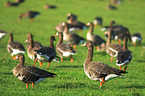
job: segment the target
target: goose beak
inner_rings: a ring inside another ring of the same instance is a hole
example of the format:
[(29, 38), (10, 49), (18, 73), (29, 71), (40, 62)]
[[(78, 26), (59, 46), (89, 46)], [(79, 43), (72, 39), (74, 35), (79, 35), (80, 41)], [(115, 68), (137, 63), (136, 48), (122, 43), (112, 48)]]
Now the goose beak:
[(24, 40), (24, 43), (28, 42), (28, 40), (27, 38), (25, 42)]
[(80, 46), (84, 47), (86, 46), (86, 43), (85, 43)]

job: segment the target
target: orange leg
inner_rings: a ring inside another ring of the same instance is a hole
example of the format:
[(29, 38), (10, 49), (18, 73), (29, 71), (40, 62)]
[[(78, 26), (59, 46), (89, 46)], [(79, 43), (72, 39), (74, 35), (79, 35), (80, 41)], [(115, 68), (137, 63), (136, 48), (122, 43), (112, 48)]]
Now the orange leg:
[(28, 84), (26, 84), (26, 88), (28, 89)]
[(76, 50), (76, 45), (74, 45), (74, 50)]
[(100, 88), (103, 86), (101, 85), (105, 83), (104, 78), (103, 76), (102, 78), (102, 82), (100, 82)]
[(115, 43), (115, 40), (113, 40), (113, 43)]
[(32, 83), (32, 90), (34, 87), (34, 83)]
[(33, 22), (33, 18), (31, 18), (30, 21)]
[(37, 63), (37, 58), (36, 58), (34, 63), (33, 66), (35, 66), (36, 61)]
[(73, 64), (73, 57), (71, 55), (71, 61)]
[(61, 62), (63, 62), (63, 58), (61, 58)]
[(127, 67), (127, 66), (122, 70), (125, 71)]
[(135, 42), (134, 44), (133, 42), (134, 48), (136, 46)]
[(73, 47), (73, 45), (69, 45), (72, 47)]
[(50, 63), (48, 61), (48, 65), (47, 68), (49, 68)]
[(97, 46), (97, 51), (99, 51), (99, 46)]
[(113, 57), (111, 57), (111, 63), (113, 61)]
[(40, 68), (42, 66), (42, 62), (39, 62), (40, 66), (39, 64)]
[(82, 30), (79, 30), (80, 34)]
[(121, 66), (119, 66), (120, 70), (122, 70)]
[(12, 58), (15, 60), (14, 54), (13, 56), (12, 54)]
[(121, 42), (121, 40), (118, 40), (118, 44), (122, 43)]

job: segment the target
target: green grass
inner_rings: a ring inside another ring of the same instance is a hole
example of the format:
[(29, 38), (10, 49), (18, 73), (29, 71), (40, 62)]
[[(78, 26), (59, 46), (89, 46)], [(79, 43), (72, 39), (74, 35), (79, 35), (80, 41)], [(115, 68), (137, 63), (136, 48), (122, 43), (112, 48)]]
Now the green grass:
[[(145, 41), (143, 37), (142, 46), (138, 47), (133, 47), (131, 42), (128, 43), (128, 47), (132, 52), (133, 58), (127, 69), (128, 74), (125, 74), (126, 78), (118, 78), (111, 80), (107, 82), (100, 88), (99, 87), (100, 81), (94, 81), (88, 78), (85, 74), (83, 68), (83, 63), (87, 55), (87, 49), (78, 45), (77, 48), (77, 54), (74, 58), (74, 63), (71, 63), (69, 58), (64, 58), (64, 62), (57, 63), (55, 62), (51, 62), (50, 68), (46, 69), (48, 63), (43, 63), (41, 69), (56, 73), (58, 76), (55, 78), (49, 78), (35, 85), (34, 89), (32, 89), (30, 84), (28, 89), (26, 89), (25, 84), (18, 80), (12, 73), (12, 69), (17, 65), (18, 61), (14, 61), (8, 52), (6, 48), (9, 37), (9, 33), (12, 32), (14, 35), (14, 40), (21, 42), (25, 46), (27, 45), (23, 43), (25, 41), (27, 33), (31, 32), (34, 36), (34, 40), (41, 42), (45, 46), (49, 46), (49, 40), (50, 36), (55, 34), (54, 26), (61, 22), (66, 21), (66, 17), (69, 12), (71, 12), (78, 15), (78, 20), (86, 23), (92, 21), (97, 16), (101, 16), (104, 21), (104, 25), (109, 25), (110, 20), (115, 20), (119, 24), (121, 24), (129, 28), (131, 34), (135, 32), (140, 32), (144, 38), (145, 36), (144, 32), (145, 26), (145, 18), (144, 20), (145, 13), (144, 9), (145, 9), (145, 0), (126, 0), (120, 5), (119, 5), (117, 10), (106, 10), (105, 7), (108, 0), (48, 0), (50, 1), (44, 0), (25, 0), (25, 2), (21, 4), (17, 7), (4, 7), (5, 0), (0, 0), (0, 22), (2, 25), (0, 29), (7, 31), (7, 35), (0, 40), (0, 90), (1, 96), (8, 96), (12, 95), (14, 96), (18, 95), (22, 96), (27, 95), (27, 96), (31, 95), (39, 96), (37, 95), (49, 96), (59, 95), (74, 96), (74, 95), (81, 96), (79, 95), (88, 96), (88, 95), (95, 96), (110, 96), (114, 95), (121, 96), (138, 96), (145, 95), (145, 81), (144, 83), (145, 77), (145, 49), (141, 48), (145, 45)], [(93, 61), (100, 61), (113, 67), (118, 68), (115, 64), (115, 57), (113, 61), (114, 62), (110, 62), (110, 57), (107, 53), (99, 52), (94, 51)], [(33, 10), (41, 12), (41, 15), (34, 19), (34, 23), (32, 23), (27, 19), (23, 19), (18, 23), (17, 19), (19, 15), (28, 10)], [(44, 10), (43, 7), (45, 3), (49, 3), (57, 6), (57, 9)], [(28, 56), (25, 52), (25, 65), (32, 65), (34, 62)], [(100, 27), (96, 27), (94, 31), (95, 34), (99, 34), (104, 39), (104, 33), (100, 31)], [(78, 34), (86, 38), (87, 29)], [(37, 62), (35, 67), (39, 67), (39, 63)]]

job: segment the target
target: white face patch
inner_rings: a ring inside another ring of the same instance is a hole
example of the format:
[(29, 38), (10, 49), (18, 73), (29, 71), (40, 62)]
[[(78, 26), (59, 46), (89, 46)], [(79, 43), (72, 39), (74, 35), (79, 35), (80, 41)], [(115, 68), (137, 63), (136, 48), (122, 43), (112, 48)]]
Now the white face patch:
[(65, 24), (65, 22), (63, 22), (62, 25), (63, 27)]

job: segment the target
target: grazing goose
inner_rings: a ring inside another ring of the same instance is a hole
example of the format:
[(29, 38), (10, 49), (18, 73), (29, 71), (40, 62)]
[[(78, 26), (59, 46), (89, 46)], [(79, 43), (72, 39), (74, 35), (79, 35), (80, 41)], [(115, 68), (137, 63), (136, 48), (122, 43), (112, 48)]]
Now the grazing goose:
[(119, 51), (116, 59), (116, 65), (118, 65), (121, 71), (122, 69), (121, 66), (125, 66), (125, 68), (123, 70), (126, 70), (127, 66), (132, 59), (132, 52), (128, 50), (126, 37), (124, 37), (124, 39), (123, 50)]
[(0, 31), (0, 39), (4, 37), (7, 33), (5, 31), (1, 30)]
[(138, 47), (139, 45), (140, 47), (142, 38), (140, 33), (136, 33), (132, 34), (131, 38), (133, 42), (134, 48), (138, 42)]
[[(50, 63), (56, 56), (56, 52), (54, 46), (53, 41), (56, 41), (54, 36), (51, 36), (50, 39), (50, 47), (43, 47), (38, 50), (35, 50), (35, 51), (37, 55), (37, 57), (35, 61), (38, 60), (40, 63), (41, 61), (41, 63), (40, 67), (42, 65), (42, 62), (48, 62), (48, 64), (47, 69), (49, 67)], [(35, 66), (35, 63), (32, 65)]]
[(61, 63), (63, 60), (63, 56), (67, 57), (70, 56), (71, 56), (71, 62), (73, 62), (73, 58), (72, 55), (76, 55), (75, 51), (73, 49), (70, 45), (63, 43), (63, 33), (62, 32), (58, 32), (55, 36), (59, 36), (59, 40), (56, 46), (56, 50), (57, 52), (61, 58)]
[(15, 3), (8, 1), (3, 5), (7, 7), (14, 6), (18, 6), (19, 4), (20, 3)]
[(112, 79), (119, 76), (120, 77), (125, 77), (120, 74), (123, 73), (128, 73), (125, 71), (114, 68), (111, 67), (103, 63), (98, 61), (96, 62), (92, 61), (93, 55), (93, 45), (91, 41), (88, 41), (83, 45), (80, 46), (86, 46), (88, 49), (88, 54), (86, 60), (85, 60), (83, 65), (85, 74), (91, 79), (94, 80), (100, 80), (100, 87), (102, 87), (102, 83), (103, 84), (111, 79)]
[(105, 45), (106, 41), (101, 38), (100, 36), (96, 35), (93, 34), (94, 26), (92, 22), (90, 22), (86, 24), (86, 26), (90, 26), (90, 28), (86, 36), (87, 38), (87, 40), (89, 40), (93, 42), (94, 46), (97, 46), (97, 51), (98, 51), (102, 50), (100, 49), (105, 50)]
[(16, 3), (21, 3), (25, 1), (26, 0), (15, 0)]
[(61, 25), (65, 26), (65, 28), (63, 32), (63, 40), (65, 41), (72, 46), (73, 45), (74, 45), (74, 49), (76, 49), (76, 45), (80, 44), (86, 41), (85, 40), (83, 37), (82, 37), (74, 33), (69, 33), (68, 30), (68, 23), (64, 23)]
[(15, 60), (19, 60), (20, 62), (18, 63), (16, 67), (14, 67), (13, 71), (13, 75), (20, 80), (25, 83), (26, 83), (26, 88), (28, 88), (28, 84), (32, 84), (32, 89), (34, 88), (34, 84), (38, 83), (42, 81), (46, 78), (51, 78), (55, 76), (57, 74), (49, 72), (48, 72), (44, 70), (40, 69), (36, 67), (30, 66), (24, 66), (25, 60), (25, 59), (24, 55), (20, 54), (16, 56), (15, 59)]
[(19, 16), (18, 21), (20, 21), (23, 17), (28, 18), (29, 18), (31, 22), (33, 22), (33, 18), (38, 17), (36, 16), (40, 15), (40, 13), (35, 11), (28, 11), (24, 13), (23, 13)]
[(94, 24), (94, 26), (100, 25), (98, 26), (102, 27), (103, 21), (102, 17), (96, 17), (93, 22)]
[[(43, 47), (41, 43), (37, 41), (34, 41), (34, 48), (38, 48), (39, 50), (42, 46)], [(29, 38), (25, 40), (27, 41), (23, 41), (25, 42), (29, 42), (29, 39), (34, 39), (33, 38), (33, 35), (30, 33), (28, 33), (26, 37)], [(26, 47), (28, 49), (30, 45), (30, 43), (28, 43)]]
[(46, 4), (44, 7), (44, 9), (55, 9), (57, 7), (54, 5)]
[(106, 51), (111, 57), (111, 61), (113, 61), (113, 57), (116, 57), (117, 56), (119, 51), (123, 49), (122, 45), (113, 43), (111, 43), (111, 34), (110, 30), (104, 33), (108, 35), (108, 38), (106, 46)]
[(109, 2), (108, 1), (106, 8), (106, 9), (110, 10), (114, 9), (113, 10), (117, 9), (117, 7), (113, 5)]
[(9, 39), (7, 46), (7, 49), (9, 53), (11, 53), (12, 58), (14, 59), (14, 55), (16, 55), (20, 53), (25, 53), (25, 49), (23, 45), (19, 42), (13, 40), (13, 34), (11, 33), (10, 32)]

